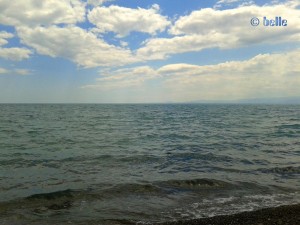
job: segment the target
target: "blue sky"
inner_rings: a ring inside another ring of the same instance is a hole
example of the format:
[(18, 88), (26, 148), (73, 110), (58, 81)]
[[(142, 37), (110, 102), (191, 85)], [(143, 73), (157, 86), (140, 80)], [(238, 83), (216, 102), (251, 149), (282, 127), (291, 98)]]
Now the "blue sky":
[[(0, 102), (10, 103), (110, 103), (172, 102), (209, 101), (229, 101), (241, 99), (295, 97), (300, 97), (300, 18), (300, 1), (260, 1), (238, 0), (201, 1), (189, 0), (84, 0), (26, 0), (20, 1), (0, 0)], [(273, 20), (277, 16), (287, 20), (287, 26), (263, 26), (263, 17)], [(254, 16), (260, 20), (259, 26), (252, 26), (250, 21)]]

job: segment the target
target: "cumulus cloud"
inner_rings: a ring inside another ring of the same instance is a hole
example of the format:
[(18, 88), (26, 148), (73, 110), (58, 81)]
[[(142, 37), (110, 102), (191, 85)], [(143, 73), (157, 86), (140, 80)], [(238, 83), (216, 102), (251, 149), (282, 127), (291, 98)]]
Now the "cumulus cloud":
[[(233, 45), (235, 39), (231, 36), (227, 34), (211, 33), (211, 35), (191, 35), (181, 36), (170, 38), (154, 38), (149, 40), (145, 42), (145, 45), (137, 50), (137, 54), (141, 59), (148, 60), (164, 59), (168, 56), (172, 54), (176, 54), (180, 53), (189, 52), (200, 51), (206, 48), (210, 48), (222, 46), (226, 46), (230, 44)], [(221, 43), (220, 40), (225, 40)]]
[[(169, 33), (175, 36), (170, 38), (153, 38), (146, 41), (143, 47), (137, 50), (137, 54), (142, 58), (163, 59), (172, 54), (194, 51), (200, 51), (205, 48), (210, 48), (214, 47), (223, 48), (234, 48), (264, 43), (272, 44), (282, 42), (296, 42), (300, 41), (300, 13), (296, 1), (292, 1), (287, 3), (273, 6), (268, 5), (262, 6), (250, 5), (252, 6), (244, 6), (232, 9), (224, 10), (219, 10), (208, 8), (195, 11), (188, 15), (180, 17), (169, 30)], [(279, 15), (288, 20), (288, 26), (284, 27), (265, 27), (262, 25), (255, 27), (251, 26), (250, 19), (254, 17), (261, 19), (265, 16), (273, 19)]]
[[(206, 48), (235, 48), (264, 43), (271, 44), (283, 42), (300, 42), (300, 27), (299, 2), (294, 0), (276, 5), (258, 6), (254, 5), (242, 6), (233, 9), (219, 10), (209, 8), (193, 11), (188, 15), (179, 17), (172, 25), (168, 18), (160, 14), (160, 7), (156, 3), (149, 9), (138, 8), (134, 9), (113, 5), (106, 7), (98, 6), (109, 0), (26, 0), (18, 2), (14, 1), (2, 0), (0, 4), (0, 24), (14, 26), (22, 44), (34, 49), (36, 53), (53, 57), (62, 57), (70, 60), (83, 67), (114, 66), (119, 66), (142, 61), (164, 59), (170, 55), (187, 52), (200, 51)], [(139, 48), (131, 51), (132, 46), (138, 46), (139, 42), (132, 45), (132, 40), (112, 40), (119, 43), (120, 47), (112, 44), (108, 44), (103, 33), (110, 32), (116, 33), (118, 37), (124, 37), (134, 31), (147, 33), (153, 35), (163, 31), (170, 26), (169, 35), (159, 38), (153, 37), (143, 42)], [(3, 48), (14, 35), (7, 32), (0, 32), (0, 57), (12, 60), (28, 59), (33, 52), (29, 49), (21, 46), (10, 48)], [(272, 18), (279, 15), (288, 20), (288, 27), (267, 27), (259, 26), (253, 28), (250, 24), (250, 18), (255, 17), (261, 18), (265, 16)], [(81, 28), (79, 22), (84, 22), (86, 16), (93, 25), (89, 24), (88, 28)], [(230, 0), (221, 0), (218, 2), (224, 4), (246, 1)]]
[(21, 60), (29, 58), (32, 53), (32, 51), (28, 49), (24, 48), (20, 48), (17, 47), (13, 48), (0, 48), (0, 58), (8, 59), (10, 60), (17, 61), (21, 61)]
[(291, 33), (295, 33), (299, 32), (300, 26), (299, 20), (300, 16), (299, 10), (289, 4), (285, 4), (281, 5), (275, 5), (258, 6), (254, 5), (225, 10), (217, 10), (210, 8), (208, 8), (192, 12), (190, 15), (181, 17), (177, 20), (174, 26), (170, 29), (170, 33), (174, 35), (193, 34), (204, 35), (211, 32), (212, 30), (216, 33), (227, 34), (225, 33), (232, 34), (241, 35), (240, 38), (249, 35), (249, 29), (245, 28), (251, 28), (250, 21), (252, 17), (262, 18), (265, 16), (273, 19), (279, 15), (288, 20), (288, 26), (283, 29), (265, 29), (267, 28), (262, 26), (256, 27), (262, 29), (252, 29), (253, 36), (258, 36), (261, 32), (268, 33), (268, 35), (285, 33), (287, 37)]
[(23, 44), (25, 44), (35, 49), (39, 54), (54, 57), (62, 57), (70, 60), (81, 66), (86, 67), (109, 66), (119, 66), (137, 61), (137, 59), (133, 56), (129, 50), (107, 44), (104, 40), (100, 39), (94, 34), (76, 26), (61, 27), (53, 26), (48, 27), (37, 27), (33, 28), (25, 27), (18, 27), (17, 32)]
[(7, 44), (9, 42), (5, 39), (8, 39), (13, 37), (15, 36), (11, 33), (5, 32), (6, 31), (1, 31), (0, 34), (0, 46)]
[(0, 23), (5, 25), (16, 26), (24, 25), (29, 26), (45, 25), (58, 24), (64, 23), (65, 24), (74, 24), (78, 22), (84, 21), (85, 17), (85, 4), (79, 0), (49, 0), (45, 1), (37, 0), (27, 0), (17, 1), (5, 0), (1, 0), (0, 3)]
[(169, 64), (156, 69), (149, 67), (142, 67), (111, 71), (111, 75), (105, 74), (97, 80), (97, 84), (85, 86), (85, 88), (98, 88), (104, 90), (125, 87), (142, 85), (146, 82), (152, 79), (158, 79), (157, 81), (168, 94), (168, 100), (173, 101), (210, 100), (240, 99), (244, 98), (269, 97), (283, 97), (300, 95), (300, 63), (300, 50), (296, 50), (291, 52), (271, 54), (260, 54), (248, 60), (242, 61), (232, 61), (211, 65), (207, 65), (203, 66), (187, 64)]
[(24, 48), (15, 47), (13, 48), (3, 48), (2, 46), (7, 44), (9, 42), (5, 39), (8, 39), (13, 37), (15, 36), (11, 33), (7, 33), (9, 32), (2, 31), (1, 33), (0, 31), (0, 58), (9, 59), (9, 60), (18, 61), (29, 58), (32, 53), (30, 49)]
[(162, 32), (170, 23), (167, 18), (159, 14), (159, 6), (156, 4), (149, 9), (138, 8), (136, 9), (122, 7), (114, 5), (107, 7), (97, 7), (93, 9), (88, 13), (88, 17), (89, 21), (97, 26), (97, 32), (103, 33), (109, 31), (115, 32), (120, 37), (127, 36), (130, 32), (135, 31), (147, 33), (152, 34), (152, 35), (159, 31)]

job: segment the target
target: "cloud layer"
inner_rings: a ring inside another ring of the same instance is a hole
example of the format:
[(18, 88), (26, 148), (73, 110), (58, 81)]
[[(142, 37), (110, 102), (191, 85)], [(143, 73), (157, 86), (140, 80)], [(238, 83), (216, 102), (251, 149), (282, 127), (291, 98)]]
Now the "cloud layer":
[[(234, 48), (264, 43), (267, 44), (275, 44), (273, 43), (300, 41), (300, 15), (298, 7), (300, 5), (293, 1), (288, 3), (272, 6), (259, 6), (253, 5), (224, 10), (218, 10), (211, 8), (207, 8), (195, 11), (188, 15), (180, 17), (169, 30), (169, 33), (175, 37), (168, 38), (154, 38), (147, 40), (144, 46), (137, 50), (139, 56), (144, 58), (159, 59), (163, 59), (170, 55), (179, 53), (195, 51), (200, 51), (206, 48), (210, 48), (217, 47), (223, 49), (228, 48)], [(250, 19), (256, 17), (261, 19), (265, 16), (270, 19), (279, 15), (288, 20), (288, 27), (265, 27), (261, 25), (256, 27), (251, 26)]]
[(159, 14), (159, 6), (155, 4), (149, 9), (138, 8), (136, 9), (127, 8), (114, 5), (107, 7), (97, 7), (88, 13), (88, 17), (89, 21), (97, 26), (97, 32), (104, 33), (110, 31), (115, 32), (119, 37), (123, 37), (130, 34), (130, 32), (135, 31), (152, 34), (153, 35), (157, 32), (163, 32), (170, 23), (167, 18)]
[[(0, 47), (0, 57), (11, 60), (21, 60), (29, 58), (31, 54), (36, 53), (53, 57), (62, 57), (70, 60), (80, 66), (87, 67), (101, 67), (127, 65), (137, 62), (143, 62), (151, 60), (163, 60), (172, 55), (187, 52), (198, 52), (204, 49), (211, 48), (229, 49), (258, 44), (273, 44), (286, 42), (300, 42), (300, 17), (298, 1), (290, 1), (275, 5), (243, 5), (239, 7), (225, 10), (210, 8), (205, 8), (193, 11), (189, 14), (178, 18), (172, 24), (168, 18), (161, 14), (159, 5), (155, 4), (148, 8), (128, 8), (115, 5), (101, 6), (104, 2), (110, 2), (103, 0), (90, 1), (70, 0), (50, 0), (46, 1), (34, 0), (26, 0), (19, 2), (4, 0), (0, 2), (0, 24), (16, 27), (17, 35), (24, 47), (20, 46), (9, 48)], [(288, 27), (268, 27), (260, 26), (254, 27), (250, 25), (250, 18), (255, 17), (261, 18), (265, 16), (272, 19), (275, 15), (279, 15), (288, 20)], [(149, 39), (134, 43), (134, 49), (130, 44), (130, 32), (146, 33), (152, 35)], [(11, 34), (4, 33), (0, 35), (0, 46), (7, 44)], [(120, 42), (113, 41), (111, 37), (106, 37), (107, 32), (113, 32)], [(237, 2), (228, 0), (218, 2), (221, 4)], [(161, 35), (168, 28), (169, 35)], [(88, 27), (80, 23), (91, 23)], [(162, 37), (154, 37), (158, 33)], [(129, 39), (122, 39), (128, 35)]]
[(70, 60), (81, 66), (86, 67), (109, 66), (114, 66), (127, 64), (135, 62), (137, 60), (132, 56), (130, 51), (122, 48), (107, 44), (104, 40), (100, 39), (94, 34), (76, 26), (61, 27), (55, 26), (45, 28), (43, 27), (28, 28), (30, 27), (21, 27), (17, 28), (17, 31), (22, 43), (35, 49), (39, 54), (54, 57), (62, 57)]
[(105, 76), (97, 80), (97, 84), (84, 86), (84, 88), (96, 88), (101, 90), (116, 89), (134, 86), (142, 86), (151, 80), (155, 80), (163, 86), (163, 89), (168, 90), (168, 101), (207, 100), (237, 99), (266, 96), (267, 97), (290, 96), (295, 96), (300, 95), (299, 87), (300, 83), (300, 51), (296, 50), (291, 52), (272, 54), (260, 54), (248, 60), (242, 61), (233, 61), (212, 65), (202, 66), (187, 64), (169, 64), (156, 69), (149, 67), (141, 67), (122, 70), (111, 71), (105, 74)]
[[(175, 4), (171, 6), (159, 0), (158, 4), (137, 1), (97, 0), (29, 0), (17, 1), (0, 0), (0, 71), (1, 77), (6, 83), (11, 77), (5, 79), (4, 75), (30, 75), (22, 85), (28, 85), (28, 89), (38, 92), (33, 85), (45, 78), (45, 87), (52, 89), (47, 81), (54, 82), (63, 89), (70, 89), (71, 96), (89, 95), (90, 99), (110, 100), (119, 99), (133, 101), (153, 101), (231, 100), (246, 98), (300, 96), (299, 58), (300, 30), (300, 4), (299, 0), (265, 1), (239, 0), (222, 0), (212, 3), (190, 0), (180, 7)], [(52, 62), (61, 65), (61, 60), (50, 60), (49, 57), (69, 60), (74, 65), (66, 67), (66, 77), (56, 76), (60, 67), (54, 68), (44, 63)], [(262, 25), (263, 16), (273, 20), (277, 15), (288, 21), (288, 26), (268, 27)], [(252, 26), (249, 21), (254, 17), (259, 18), (261, 23), (257, 26)], [(60, 82), (71, 76), (76, 82)], [(227, 62), (228, 57), (237, 60)], [(263, 51), (271, 54), (258, 54)], [(98, 70), (99, 77), (94, 79)], [(214, 59), (213, 54), (220, 54)], [(43, 77), (38, 74), (48, 74)], [(217, 61), (224, 63), (213, 64)], [(42, 72), (46, 67), (47, 73)]]
[(0, 23), (5, 25), (18, 26), (31, 26), (44, 25), (44, 26), (63, 23), (68, 24), (74, 24), (85, 20), (85, 4), (79, 0), (49, 0), (45, 1), (37, 0), (27, 0), (17, 1), (5, 0), (1, 0), (0, 5)]

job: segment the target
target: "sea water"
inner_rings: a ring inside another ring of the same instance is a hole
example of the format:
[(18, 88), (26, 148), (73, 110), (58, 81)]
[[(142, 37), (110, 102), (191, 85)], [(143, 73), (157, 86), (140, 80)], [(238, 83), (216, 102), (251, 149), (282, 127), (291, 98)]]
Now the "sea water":
[(112, 224), (148, 223), (189, 219), (234, 213), (300, 202), (300, 105), (250, 105), (186, 104), (25, 104), (1, 104), (0, 109), (0, 224), (18, 225), (23, 224)]

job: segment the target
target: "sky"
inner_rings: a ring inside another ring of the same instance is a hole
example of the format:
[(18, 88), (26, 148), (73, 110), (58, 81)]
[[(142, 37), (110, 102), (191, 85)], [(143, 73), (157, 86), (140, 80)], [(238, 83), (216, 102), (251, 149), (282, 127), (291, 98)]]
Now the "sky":
[[(277, 98), (300, 97), (300, 0), (283, 1), (275, 0), (270, 1), (238, 0), (63, 0), (0, 0), (0, 103), (162, 103), (169, 102), (233, 101), (241, 99)], [(254, 19), (259, 21), (258, 25), (253, 23)]]

